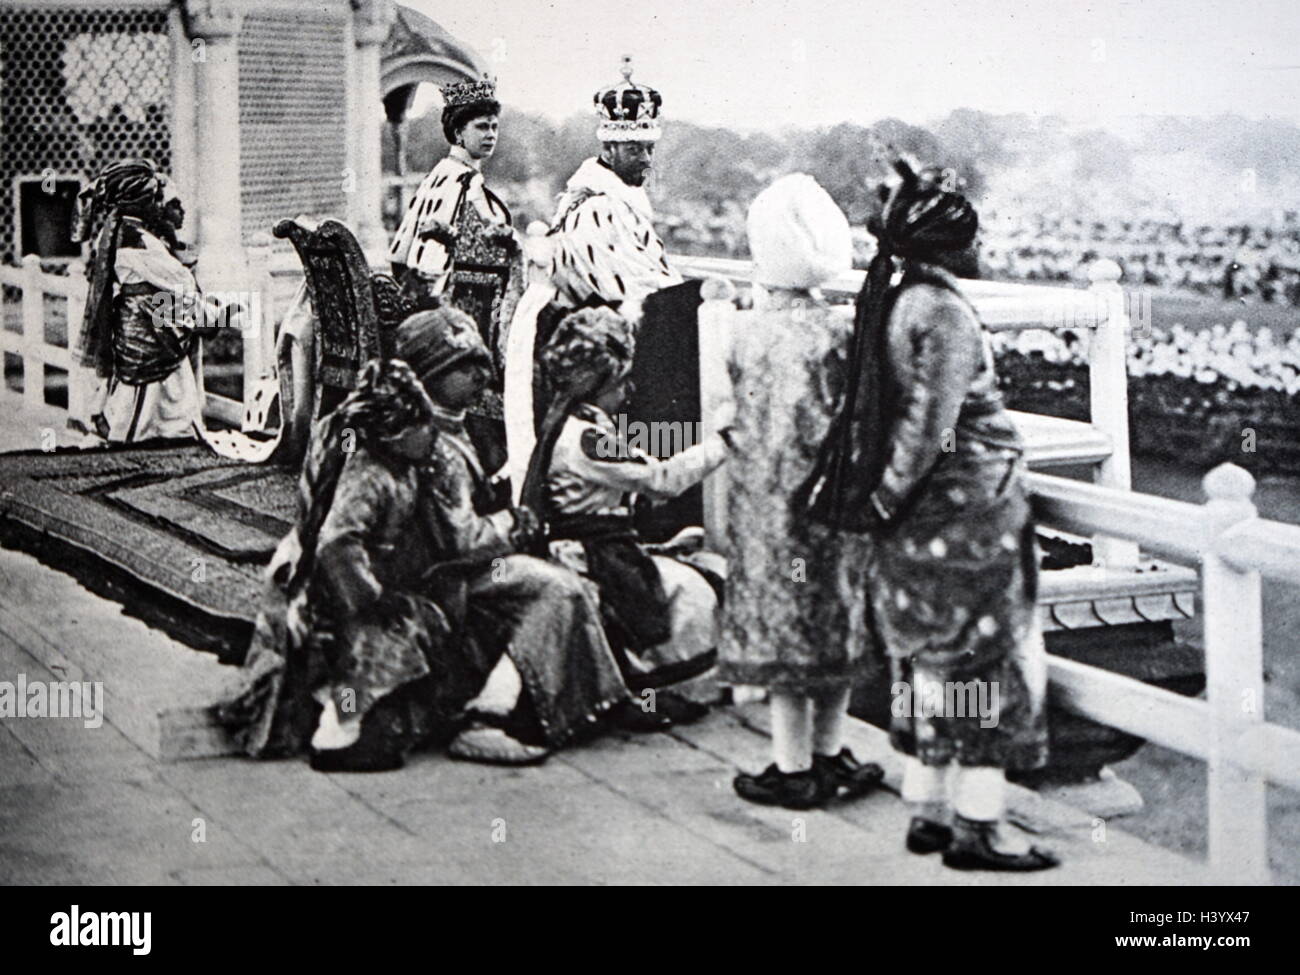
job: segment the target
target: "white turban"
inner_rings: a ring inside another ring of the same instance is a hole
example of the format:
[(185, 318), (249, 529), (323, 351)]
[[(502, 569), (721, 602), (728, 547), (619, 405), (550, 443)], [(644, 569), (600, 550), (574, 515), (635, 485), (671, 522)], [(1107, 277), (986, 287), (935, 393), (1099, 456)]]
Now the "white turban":
[(748, 211), (747, 230), (750, 249), (754, 260), (754, 276), (757, 283), (769, 286), (806, 289), (818, 286), (849, 271), (852, 266), (852, 242), (848, 221), (824, 189), (808, 174), (796, 173), (780, 177), (755, 198)]

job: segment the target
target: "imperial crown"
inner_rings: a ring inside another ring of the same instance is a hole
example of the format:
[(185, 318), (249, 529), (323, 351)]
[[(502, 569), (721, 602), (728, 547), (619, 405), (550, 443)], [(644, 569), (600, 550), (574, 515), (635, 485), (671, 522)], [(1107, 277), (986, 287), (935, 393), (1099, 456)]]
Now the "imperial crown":
[(632, 62), (630, 55), (622, 58), (622, 80), (597, 92), (593, 99), (600, 122), (597, 131), (597, 138), (603, 142), (637, 141), (652, 142), (661, 138), (660, 111), (662, 99), (658, 91), (646, 85), (637, 84), (631, 80)]
[(494, 80), (487, 78), (477, 81), (465, 82), (445, 86), (440, 89), (444, 100), (444, 109), (454, 108), (485, 99), (496, 99), (496, 84)]

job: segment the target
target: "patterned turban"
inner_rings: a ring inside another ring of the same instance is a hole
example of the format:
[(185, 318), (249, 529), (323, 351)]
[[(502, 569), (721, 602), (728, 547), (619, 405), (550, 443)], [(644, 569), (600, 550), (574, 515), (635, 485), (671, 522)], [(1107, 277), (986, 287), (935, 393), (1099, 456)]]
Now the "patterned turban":
[(941, 189), (930, 170), (919, 175), (901, 159), (893, 164), (902, 181), (887, 193), (882, 192), (883, 210), (867, 224), (879, 242), (857, 299), (846, 393), (817, 458), (812, 474), (793, 494), (791, 505), (794, 515), (840, 530), (871, 532), (881, 528), (871, 520), (871, 495), (882, 479), (897, 412), (897, 396), (888, 374), (887, 313), (894, 295), (891, 286), (894, 257), (902, 258), (905, 275), (899, 289), (914, 283), (928, 283), (960, 295), (952, 275), (932, 262), (962, 251), (973, 242), (978, 228), (978, 214), (963, 195)]
[(419, 378), (407, 363), (393, 359), (371, 359), (363, 368), (356, 388), (338, 407), (341, 427), (354, 427), (364, 443), (394, 439), (409, 430), (433, 419), (434, 407)]
[(964, 195), (942, 189), (934, 177), (934, 170), (927, 170), (915, 176), (905, 164), (899, 163), (903, 182), (887, 197), (883, 212), (869, 223), (869, 229), (880, 240), (881, 246), (906, 259), (925, 260), (939, 253), (964, 250), (974, 240), (978, 229), (978, 214)]
[(444, 304), (438, 308), (418, 313), (407, 318), (398, 328), (396, 334), (396, 348), (398, 357), (404, 360), (425, 383), (445, 372), (470, 362), (478, 362), (491, 369), (492, 360), (474, 321), (469, 315), (450, 305)]
[(635, 349), (635, 338), (631, 323), (607, 306), (595, 306), (574, 311), (562, 319), (541, 354), (543, 372), (552, 395), (529, 463), (522, 490), (522, 503), (536, 512), (546, 508), (546, 482), (554, 449), (564, 425), (576, 406), (631, 371)]
[(558, 395), (581, 398), (595, 394), (630, 371), (635, 350), (635, 339), (631, 324), (623, 317), (604, 305), (575, 311), (564, 318), (542, 352), (542, 363), (548, 383)]
[(81, 241), (88, 239), (102, 218), (112, 211), (138, 213), (157, 199), (165, 178), (149, 159), (120, 161), (107, 166), (91, 184), (79, 196), (74, 240)]

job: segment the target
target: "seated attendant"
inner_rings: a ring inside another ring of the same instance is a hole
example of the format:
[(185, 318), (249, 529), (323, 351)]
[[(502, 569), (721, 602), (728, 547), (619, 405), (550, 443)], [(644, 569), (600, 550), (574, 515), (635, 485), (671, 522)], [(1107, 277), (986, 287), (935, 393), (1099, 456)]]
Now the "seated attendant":
[(699, 717), (704, 711), (697, 699), (716, 699), (717, 689), (711, 678), (692, 680), (711, 669), (716, 659), (716, 613), (724, 566), (720, 557), (698, 552), (682, 559), (651, 553), (639, 543), (631, 509), (638, 495), (655, 501), (676, 497), (715, 470), (728, 457), (728, 429), (661, 461), (629, 441), (612, 418), (628, 397), (635, 336), (628, 320), (603, 306), (574, 312), (563, 319), (542, 354), (547, 384), (554, 394), (524, 488), (524, 499), (548, 521), (551, 557), (593, 580), (599, 589), (607, 632), (632, 691), (691, 681), (679, 687), (697, 703), (661, 694), (661, 706), (674, 721)]

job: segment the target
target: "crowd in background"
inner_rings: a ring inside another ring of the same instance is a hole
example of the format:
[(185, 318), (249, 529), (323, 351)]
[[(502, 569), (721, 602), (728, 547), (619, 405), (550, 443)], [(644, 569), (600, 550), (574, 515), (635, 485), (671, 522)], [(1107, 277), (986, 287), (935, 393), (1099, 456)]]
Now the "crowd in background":
[(1089, 262), (1108, 257), (1122, 265), (1124, 282), (1233, 298), (1245, 297), (1271, 303), (1300, 306), (1300, 225), (1266, 226), (1245, 224), (1214, 226), (1164, 219), (1125, 219), (1091, 220), (1069, 215), (989, 212), (984, 221), (982, 258), (992, 277), (1015, 280), (1084, 281)]

